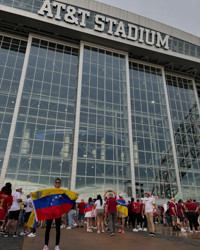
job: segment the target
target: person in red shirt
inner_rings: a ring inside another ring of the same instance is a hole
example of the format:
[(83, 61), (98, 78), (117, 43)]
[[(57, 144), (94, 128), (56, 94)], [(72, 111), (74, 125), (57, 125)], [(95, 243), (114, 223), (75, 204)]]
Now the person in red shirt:
[(107, 215), (108, 213), (109, 225), (109, 232), (110, 230), (109, 236), (113, 236), (115, 232), (115, 223), (117, 215), (117, 206), (118, 204), (116, 198), (117, 195), (116, 194), (113, 190), (109, 190), (105, 192), (104, 197), (106, 198), (108, 192), (109, 194), (109, 198), (107, 198), (106, 203), (106, 207), (105, 207)]
[(193, 202), (192, 203), (190, 199), (187, 199), (187, 202), (185, 204), (185, 208), (187, 215), (188, 221), (189, 219), (190, 228), (190, 232), (193, 232), (193, 224), (195, 228), (195, 231), (197, 231), (197, 226), (196, 213), (198, 210), (198, 206), (196, 206)]
[(183, 226), (184, 226), (184, 222), (183, 224), (184, 220), (184, 208), (182, 202), (184, 202), (180, 199), (178, 202), (177, 207), (177, 215), (180, 221), (181, 229), (182, 232), (186, 232), (186, 231)]
[(6, 216), (10, 207), (11, 207), (13, 202), (13, 198), (11, 194), (10, 196), (8, 193), (7, 187), (5, 186), (4, 186), (1, 191), (0, 194), (0, 220), (1, 222), (5, 222)]
[(77, 227), (79, 227), (79, 223), (81, 220), (81, 224), (80, 227), (83, 228), (84, 219), (84, 215), (85, 203), (83, 198), (80, 203), (78, 205), (79, 212), (78, 216)]
[(175, 202), (175, 198), (172, 198), (170, 203), (169, 206), (170, 211), (170, 215), (172, 219), (172, 223), (174, 231), (175, 230), (180, 230), (177, 225), (177, 208)]
[[(138, 226), (140, 222), (140, 207), (141, 207), (139, 202), (138, 201), (134, 202), (134, 198), (131, 198), (131, 206), (132, 216), (132, 220), (133, 232), (138, 232), (138, 231), (137, 227)], [(137, 221), (137, 225), (136, 227), (136, 220)]]

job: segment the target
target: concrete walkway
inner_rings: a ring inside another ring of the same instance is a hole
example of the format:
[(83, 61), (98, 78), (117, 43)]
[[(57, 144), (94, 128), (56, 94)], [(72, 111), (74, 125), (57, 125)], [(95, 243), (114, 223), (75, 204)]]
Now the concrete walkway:
[[(97, 234), (95, 229), (93, 233), (87, 233), (85, 228), (76, 228), (69, 230), (61, 229), (61, 239), (60, 246), (61, 250), (75, 250), (79, 249), (88, 250), (92, 249), (97, 250), (120, 250), (124, 249), (129, 250), (168, 250), (191, 250), (200, 249), (200, 240), (191, 239), (191, 238), (187, 239), (174, 236), (167, 234), (158, 234), (155, 238), (148, 236), (148, 234), (144, 232), (134, 233), (130, 230), (126, 231), (125, 234), (115, 233), (117, 234), (111, 237), (106, 233)], [(37, 229), (37, 235), (35, 238), (31, 238), (25, 237), (24, 240), (22, 250), (39, 250), (43, 248), (44, 244), (44, 239), (45, 229)], [(55, 228), (52, 228), (50, 236), (49, 250), (53, 250), (55, 246)]]

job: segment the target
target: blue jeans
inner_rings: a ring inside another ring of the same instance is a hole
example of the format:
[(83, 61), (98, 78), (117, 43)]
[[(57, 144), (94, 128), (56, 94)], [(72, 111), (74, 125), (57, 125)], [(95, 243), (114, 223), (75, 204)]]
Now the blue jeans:
[(75, 211), (76, 210), (72, 209), (68, 212), (68, 215), (69, 227), (73, 227), (74, 226), (73, 217), (75, 213)]

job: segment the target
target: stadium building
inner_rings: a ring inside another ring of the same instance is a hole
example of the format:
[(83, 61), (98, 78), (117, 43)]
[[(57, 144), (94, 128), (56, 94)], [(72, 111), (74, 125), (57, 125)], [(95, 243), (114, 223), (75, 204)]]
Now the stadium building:
[(148, 188), (155, 197), (162, 199), (174, 197), (200, 199), (200, 106), (200, 38), (144, 17), (91, 0), (0, 0), (0, 186), (9, 181), (13, 186), (22, 185), (25, 193), (44, 188), (52, 187), (55, 177), (61, 177), (64, 187), (75, 190), (83, 197), (94, 196), (109, 189), (122, 193), (127, 197), (141, 197)]

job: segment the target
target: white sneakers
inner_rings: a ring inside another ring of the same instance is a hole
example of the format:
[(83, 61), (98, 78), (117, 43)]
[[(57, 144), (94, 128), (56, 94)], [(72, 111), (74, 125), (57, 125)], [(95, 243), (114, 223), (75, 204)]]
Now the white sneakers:
[(21, 236), (25, 236), (27, 234), (25, 232), (21, 232), (20, 235)]
[(42, 250), (49, 250), (48, 246), (46, 244)]
[(87, 232), (89, 232), (89, 233), (93, 232), (92, 229), (89, 228), (88, 230), (87, 228)]
[(60, 250), (59, 246), (58, 245), (53, 249), (56, 250)]
[(35, 233), (31, 233), (26, 236), (30, 237), (36, 237), (36, 234)]
[(144, 228), (143, 231), (147, 232), (148, 231), (147, 228)]
[(139, 231), (135, 228), (134, 227), (133, 232), (137, 232)]
[(187, 231), (183, 228), (181, 228), (181, 232), (185, 232)]
[(78, 226), (76, 225), (78, 224), (74, 223), (74, 227)]
[(138, 231), (142, 231), (143, 230), (140, 226), (140, 228), (138, 228)]
[(72, 227), (69, 226), (65, 229), (69, 230), (73, 228)]

